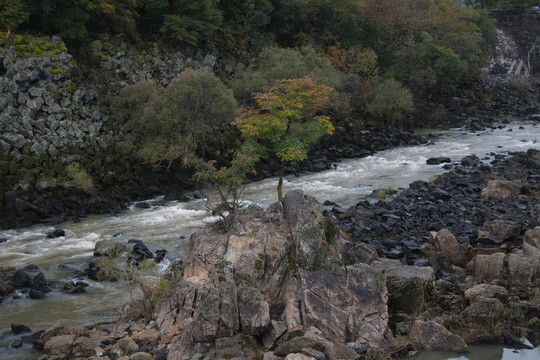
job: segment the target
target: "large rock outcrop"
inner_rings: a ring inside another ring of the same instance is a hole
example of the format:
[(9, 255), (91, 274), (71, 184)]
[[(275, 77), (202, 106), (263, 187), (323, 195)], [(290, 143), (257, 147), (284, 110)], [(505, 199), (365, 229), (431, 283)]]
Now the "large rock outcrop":
[[(166, 334), (175, 335), (175, 340), (168, 346), (169, 356), (176, 359), (210, 356), (215, 353), (217, 343), (241, 334), (263, 340), (266, 350), (277, 348), (280, 338), (290, 341), (299, 336), (305, 336), (305, 329), (312, 328), (319, 334), (317, 339), (312, 339), (313, 344), (319, 344), (324, 338), (329, 353), (350, 343), (378, 346), (382, 344), (387, 327), (388, 315), (385, 275), (366, 264), (342, 266), (340, 260), (339, 245), (341, 241), (340, 233), (332, 219), (323, 217), (321, 204), (299, 191), (286, 193), (282, 204), (274, 204), (266, 211), (256, 206), (240, 209), (231, 220), (228, 231), (218, 226), (209, 227), (193, 236), (190, 245), (190, 249), (179, 265), (178, 281), (174, 296), (162, 305), (156, 315), (156, 322)], [(295, 347), (280, 345), (279, 356), (285, 356)], [(346, 358), (355, 358), (355, 351), (350, 347)], [(310, 348), (308, 341), (301, 348)]]

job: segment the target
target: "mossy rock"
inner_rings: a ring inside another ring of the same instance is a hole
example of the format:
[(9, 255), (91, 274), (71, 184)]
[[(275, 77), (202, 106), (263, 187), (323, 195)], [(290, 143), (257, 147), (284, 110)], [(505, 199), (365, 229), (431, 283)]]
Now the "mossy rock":
[(3, 176), (5, 176), (9, 174), (10, 168), (10, 161), (6, 160), (0, 160), (0, 174)]
[(18, 172), (20, 168), (20, 164), (14, 162), (10, 162), (9, 167), (9, 174), (12, 175), (16, 175)]
[(26, 168), (32, 168), (36, 164), (35, 159), (34, 157), (30, 156), (24, 156), (22, 160), (21, 165)]
[(460, 336), (468, 343), (474, 343), (482, 341), (489, 340), (499, 337), (502, 332), (507, 326), (507, 314), (503, 304), (498, 300), (494, 298), (486, 298), (471, 304), (456, 317), (455, 317), (452, 325), (449, 330)]
[(49, 55), (57, 55), (63, 52), (67, 52), (67, 48), (64, 42), (59, 40), (59, 38), (55, 38), (55, 41), (51, 41), (51, 38), (47, 37), (40, 37), (29, 35), (14, 34), (12, 40), (15, 45), (16, 54), (20, 57), (24, 59), (31, 57), (41, 57)]

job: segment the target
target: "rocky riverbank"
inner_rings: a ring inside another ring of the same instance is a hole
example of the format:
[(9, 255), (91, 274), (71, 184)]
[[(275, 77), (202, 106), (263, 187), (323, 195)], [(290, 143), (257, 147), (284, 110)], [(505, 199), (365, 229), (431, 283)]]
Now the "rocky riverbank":
[(415, 182), (407, 189), (393, 196), (387, 190), (374, 193), (372, 198), (346, 210), (329, 202), (322, 204), (298, 190), (287, 193), (282, 204), (275, 204), (264, 210), (256, 206), (241, 209), (225, 223), (217, 223), (193, 235), (188, 253), (169, 267), (167, 277), (173, 292), (163, 300), (154, 299), (146, 318), (140, 318), (141, 303), (134, 303), (124, 309), (125, 321), (66, 330), (59, 323), (41, 335), (36, 344), (44, 349), (42, 359), (186, 359), (190, 358), (295, 359), (382, 359), (420, 349), (466, 351), (467, 345), (483, 341), (500, 342), (516, 348), (526, 347), (518, 338), (525, 337), (536, 347), (540, 342), (539, 272), (540, 158), (537, 149), (508, 156), (498, 155), (487, 165), (472, 155), (448, 167), (449, 172), (428, 182)]

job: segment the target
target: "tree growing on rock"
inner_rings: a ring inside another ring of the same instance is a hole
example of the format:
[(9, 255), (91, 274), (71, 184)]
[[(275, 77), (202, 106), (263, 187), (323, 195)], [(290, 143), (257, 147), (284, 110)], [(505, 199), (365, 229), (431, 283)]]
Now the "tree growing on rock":
[(236, 151), (230, 165), (217, 168), (215, 160), (207, 161), (198, 158), (194, 165), (197, 171), (194, 176), (197, 182), (211, 186), (215, 196), (209, 194), (207, 208), (224, 220), (228, 214), (233, 214), (238, 207), (241, 200), (240, 195), (240, 188), (246, 177), (249, 172), (253, 172), (254, 165), (259, 159), (259, 155), (255, 147), (251, 144), (246, 142), (238, 151)]
[(237, 124), (246, 141), (257, 145), (262, 152), (272, 152), (282, 164), (277, 188), (279, 201), (282, 202), (282, 188), (285, 163), (296, 163), (307, 159), (309, 145), (324, 135), (333, 133), (334, 128), (328, 116), (317, 115), (317, 110), (329, 100), (329, 96), (333, 89), (327, 86), (316, 83), (307, 76), (299, 79), (279, 80), (262, 92), (256, 93), (254, 97), (258, 107), (247, 111), (237, 120)]

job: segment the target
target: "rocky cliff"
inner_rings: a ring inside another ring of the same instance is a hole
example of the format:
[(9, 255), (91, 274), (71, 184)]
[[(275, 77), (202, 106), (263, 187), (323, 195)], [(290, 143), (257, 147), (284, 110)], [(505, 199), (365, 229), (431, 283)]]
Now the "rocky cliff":
[[(180, 74), (185, 67), (203, 68), (211, 72), (217, 59), (211, 55), (196, 54), (193, 58), (178, 52), (161, 50), (155, 45), (142, 50), (122, 43), (96, 41), (90, 45), (85, 63), (79, 63), (71, 56), (62, 40), (57, 37), (48, 38), (14, 35), (10, 41), (0, 47), (0, 227), (14, 227), (45, 219), (55, 222), (64, 220), (66, 216), (81, 216), (86, 213), (120, 208), (125, 200), (133, 197), (128, 184), (135, 176), (148, 171), (123, 160), (115, 150), (115, 144), (120, 135), (119, 127), (110, 116), (108, 102), (123, 87), (142, 79), (151, 79), (165, 85)], [(130, 185), (141, 190), (142, 185)]]

